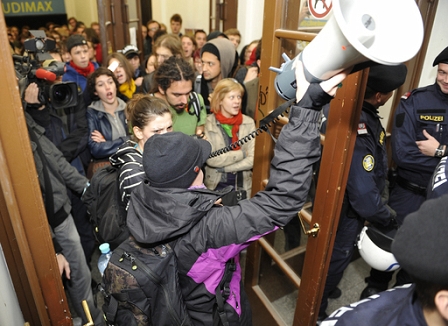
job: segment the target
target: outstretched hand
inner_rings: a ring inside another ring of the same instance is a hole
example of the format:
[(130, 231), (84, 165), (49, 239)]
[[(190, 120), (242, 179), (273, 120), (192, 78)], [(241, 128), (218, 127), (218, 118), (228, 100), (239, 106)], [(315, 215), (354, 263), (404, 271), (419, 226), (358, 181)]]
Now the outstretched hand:
[[(298, 102), (302, 99), (308, 88), (310, 84), (307, 80), (304, 73), (303, 62), (297, 58), (293, 64), (294, 69), (295, 67), (295, 73), (297, 86), (296, 97), (296, 102)], [(331, 96), (335, 95), (339, 85), (348, 75), (352, 69), (352, 67), (350, 67), (330, 78), (327, 80), (321, 82), (320, 86), (324, 92)]]

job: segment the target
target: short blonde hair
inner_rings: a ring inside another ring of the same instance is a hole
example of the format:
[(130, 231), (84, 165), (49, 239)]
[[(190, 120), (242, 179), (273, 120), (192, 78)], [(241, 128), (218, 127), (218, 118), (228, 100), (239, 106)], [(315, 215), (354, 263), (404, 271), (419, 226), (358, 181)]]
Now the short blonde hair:
[(244, 94), (244, 88), (236, 79), (232, 78), (225, 78), (218, 82), (213, 92), (210, 104), (211, 111), (214, 113), (218, 113), (221, 109), (220, 107), (220, 103), (228, 93), (235, 90), (240, 91), (242, 97)]

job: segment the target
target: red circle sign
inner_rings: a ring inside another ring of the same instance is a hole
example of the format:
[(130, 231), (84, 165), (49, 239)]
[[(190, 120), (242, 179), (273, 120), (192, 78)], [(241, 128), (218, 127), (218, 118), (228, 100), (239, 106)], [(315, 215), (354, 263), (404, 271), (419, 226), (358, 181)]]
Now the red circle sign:
[(308, 0), (308, 8), (312, 16), (318, 19), (321, 19), (327, 16), (330, 12), (332, 8), (332, 0)]

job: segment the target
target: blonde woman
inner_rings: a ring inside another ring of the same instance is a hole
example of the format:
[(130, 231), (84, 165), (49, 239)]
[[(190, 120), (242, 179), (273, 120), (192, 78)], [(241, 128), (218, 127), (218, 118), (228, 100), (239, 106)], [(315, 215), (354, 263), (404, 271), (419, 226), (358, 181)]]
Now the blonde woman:
[[(244, 89), (235, 79), (227, 78), (220, 81), (215, 88), (211, 100), (211, 109), (212, 113), (207, 118), (204, 131), (206, 139), (211, 143), (213, 151), (223, 148), (243, 137), (255, 130), (255, 124), (253, 119), (241, 113), (242, 98), (244, 94)], [(204, 182), (207, 187), (212, 190), (218, 190), (230, 185), (241, 190), (246, 190), (247, 194), (247, 198), (250, 198), (252, 185), (252, 172), (254, 157), (255, 142), (253, 139), (225, 153), (207, 160), (205, 169), (206, 173)], [(242, 184), (241, 189), (238, 185)]]

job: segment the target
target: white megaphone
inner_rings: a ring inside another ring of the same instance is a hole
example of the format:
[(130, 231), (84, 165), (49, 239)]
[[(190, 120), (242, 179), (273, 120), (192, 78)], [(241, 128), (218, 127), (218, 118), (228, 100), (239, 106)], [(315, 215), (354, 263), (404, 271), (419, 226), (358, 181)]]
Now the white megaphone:
[(332, 15), (325, 26), (313, 40), (298, 56), (291, 60), (283, 53), (284, 62), (280, 68), (270, 67), (269, 69), (278, 73), (275, 82), (275, 87), (278, 94), (287, 101), (296, 97), (296, 84), (295, 71), (293, 63), (296, 60), (302, 60), (306, 77), (309, 82), (318, 82), (325, 80), (354, 65), (352, 73), (368, 66), (367, 62), (371, 61), (386, 65), (396, 65), (407, 61), (416, 55), (421, 46), (423, 38), (423, 23), (419, 9), (416, 4), (415, 0), (332, 0)]

